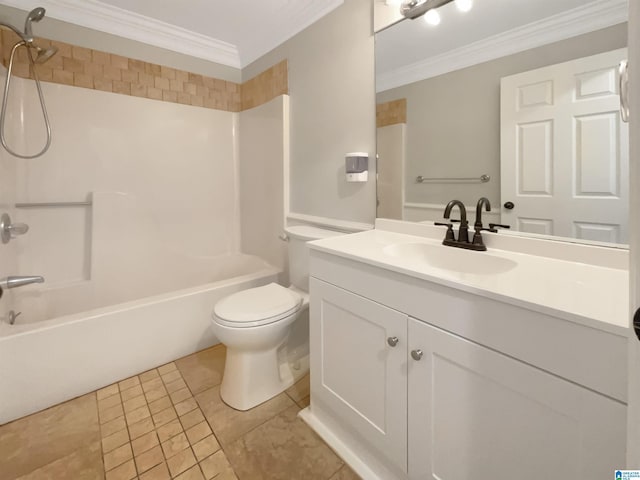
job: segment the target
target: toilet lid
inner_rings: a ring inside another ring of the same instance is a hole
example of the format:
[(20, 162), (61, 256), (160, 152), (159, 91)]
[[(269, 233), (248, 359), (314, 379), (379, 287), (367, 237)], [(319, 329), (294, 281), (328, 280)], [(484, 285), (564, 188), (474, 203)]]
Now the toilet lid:
[(302, 298), (297, 293), (276, 283), (271, 283), (264, 286), (249, 289), (235, 293), (220, 300), (214, 307), (214, 315), (227, 323), (235, 324), (239, 327), (246, 326), (256, 326), (274, 322), (295, 312), (301, 306)]

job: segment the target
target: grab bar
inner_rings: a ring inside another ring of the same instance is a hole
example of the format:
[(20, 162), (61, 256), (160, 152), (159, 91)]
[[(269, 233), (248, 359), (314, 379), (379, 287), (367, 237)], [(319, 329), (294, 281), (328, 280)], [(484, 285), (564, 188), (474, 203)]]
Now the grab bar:
[(486, 183), (490, 181), (491, 177), (486, 174), (484, 174), (479, 177), (447, 177), (435, 178), (437, 177), (430, 178), (422, 176), (416, 176), (416, 183)]
[(92, 206), (92, 201), (73, 201), (71, 202), (45, 202), (23, 203), (16, 203), (14, 208), (30, 208), (53, 207), (59, 207), (82, 206)]

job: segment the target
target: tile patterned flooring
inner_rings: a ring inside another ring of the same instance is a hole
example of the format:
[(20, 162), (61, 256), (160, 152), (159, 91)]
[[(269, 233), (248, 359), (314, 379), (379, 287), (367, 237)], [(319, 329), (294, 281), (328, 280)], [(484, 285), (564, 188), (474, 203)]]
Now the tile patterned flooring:
[(282, 394), (246, 412), (234, 410), (221, 401), (219, 391), (225, 359), (225, 347), (219, 345), (121, 381), (115, 384), (0, 427), (0, 480), (169, 480), (355, 480), (359, 478), (296, 414), (309, 404), (309, 377), (305, 377)]

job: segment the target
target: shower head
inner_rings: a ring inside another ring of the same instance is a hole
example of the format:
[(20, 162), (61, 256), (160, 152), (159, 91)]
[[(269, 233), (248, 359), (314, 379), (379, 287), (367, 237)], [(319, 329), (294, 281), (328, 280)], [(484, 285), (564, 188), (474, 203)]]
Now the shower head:
[(36, 55), (33, 61), (38, 64), (44, 63), (57, 53), (58, 49), (54, 46), (50, 46), (49, 48), (43, 48), (37, 45), (32, 43), (31, 47), (36, 50)]
[(24, 30), (25, 40), (30, 43), (33, 39), (32, 26), (31, 27), (32, 22), (39, 22), (44, 18), (46, 11), (43, 7), (39, 7), (30, 11), (26, 18)]

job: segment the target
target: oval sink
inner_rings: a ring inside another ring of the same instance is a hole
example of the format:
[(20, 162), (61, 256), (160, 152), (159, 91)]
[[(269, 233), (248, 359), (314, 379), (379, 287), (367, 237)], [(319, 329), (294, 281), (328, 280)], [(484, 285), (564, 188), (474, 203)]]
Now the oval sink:
[(503, 273), (513, 269), (518, 265), (515, 261), (491, 255), (484, 252), (474, 252), (457, 248), (438, 245), (432, 245), (421, 243), (400, 243), (387, 246), (382, 251), (387, 255), (417, 263), (423, 263), (435, 268), (463, 273), (481, 275), (489, 275)]

